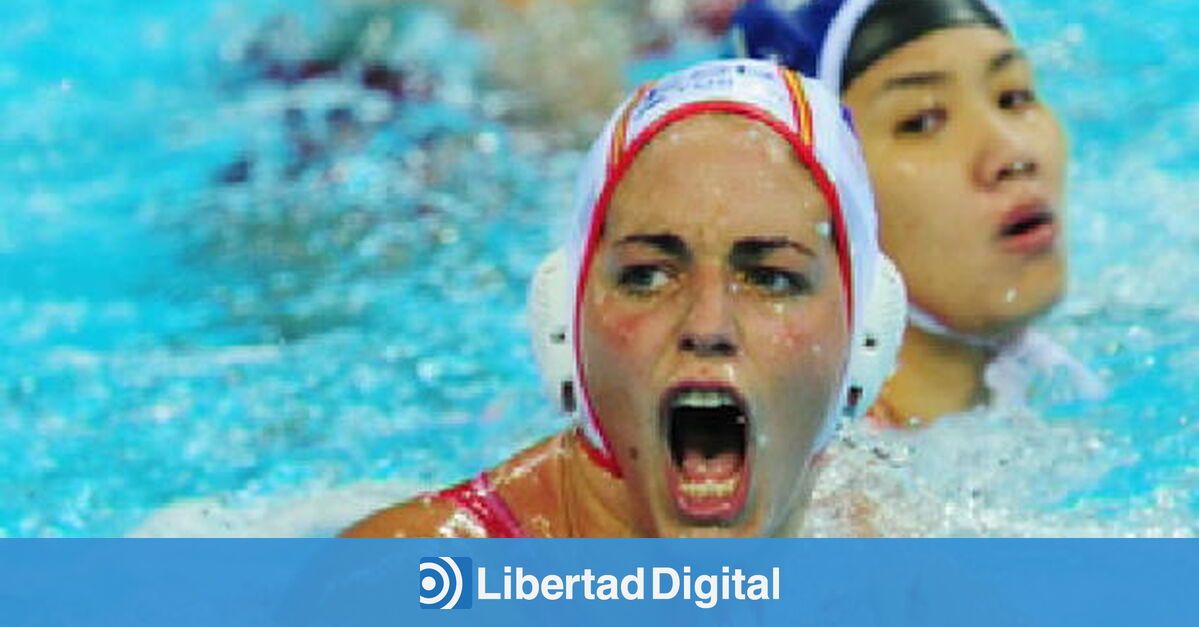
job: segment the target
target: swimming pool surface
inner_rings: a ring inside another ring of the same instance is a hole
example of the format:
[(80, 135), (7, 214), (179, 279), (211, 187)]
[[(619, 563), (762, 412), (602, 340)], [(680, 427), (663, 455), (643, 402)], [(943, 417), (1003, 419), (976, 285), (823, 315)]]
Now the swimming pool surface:
[[(541, 395), (522, 316), (528, 276), (560, 232), (580, 151), (552, 128), (514, 115), (521, 98), (490, 75), (488, 39), (458, 28), (444, 8), (402, 10), (391, 61), (405, 70), (399, 98), (341, 76), (287, 83), (253, 53), (251, 42), (290, 29), (312, 39), (330, 23), (319, 2), (179, 0), (157, 2), (6, 0), (0, 10), (0, 356), (0, 536), (328, 534), (374, 507), (423, 488), (462, 479), (563, 426)], [(859, 432), (888, 459), (885, 473), (922, 511), (912, 527), (939, 534), (1056, 535), (1195, 535), (1199, 528), (1199, 211), (1199, 7), (1177, 0), (1067, 2), (1018, 0), (1006, 4), (1038, 67), (1042, 88), (1072, 133), (1069, 239), (1073, 255), (1071, 296), (1042, 326), (1100, 372), (1113, 396), (1099, 405), (1056, 402), (1051, 385), (1026, 412), (950, 422), (913, 438)], [(714, 45), (693, 42), (623, 69), (638, 77), (707, 52)]]

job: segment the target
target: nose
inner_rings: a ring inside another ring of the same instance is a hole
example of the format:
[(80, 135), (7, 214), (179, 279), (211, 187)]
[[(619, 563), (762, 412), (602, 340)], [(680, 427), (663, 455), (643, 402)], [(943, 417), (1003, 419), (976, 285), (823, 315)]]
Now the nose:
[(731, 293), (727, 284), (715, 269), (697, 271), (695, 293), (690, 302), (679, 332), (678, 347), (680, 351), (700, 357), (734, 357), (739, 350)]
[(982, 189), (993, 190), (1009, 183), (1027, 180), (1034, 180), (1040, 175), (1042, 166), (1034, 146), (1035, 138), (1027, 136), (1030, 130), (1021, 127), (1019, 120), (1004, 112), (990, 111), (980, 116), (982, 126), (978, 141), (979, 145), (974, 174), (977, 183)]

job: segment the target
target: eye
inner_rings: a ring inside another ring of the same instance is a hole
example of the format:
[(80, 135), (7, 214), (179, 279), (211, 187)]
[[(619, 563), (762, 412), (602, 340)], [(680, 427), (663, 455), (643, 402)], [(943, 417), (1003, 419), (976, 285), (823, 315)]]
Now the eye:
[(895, 126), (895, 134), (900, 135), (927, 135), (939, 130), (946, 122), (949, 113), (943, 108), (925, 109), (912, 116), (903, 119)]
[(744, 270), (741, 274), (741, 279), (747, 284), (771, 297), (788, 297), (801, 295), (811, 291), (811, 284), (805, 276), (800, 273), (767, 266), (757, 266)]
[(1034, 92), (1030, 89), (1015, 89), (1011, 90), (1006, 90), (1000, 93), (997, 103), (1001, 109), (1010, 110), (1019, 110), (1027, 108), (1037, 102), (1037, 98)]
[(621, 268), (616, 283), (626, 292), (636, 295), (649, 295), (660, 290), (666, 286), (673, 277), (672, 273), (667, 268), (657, 265), (632, 265)]

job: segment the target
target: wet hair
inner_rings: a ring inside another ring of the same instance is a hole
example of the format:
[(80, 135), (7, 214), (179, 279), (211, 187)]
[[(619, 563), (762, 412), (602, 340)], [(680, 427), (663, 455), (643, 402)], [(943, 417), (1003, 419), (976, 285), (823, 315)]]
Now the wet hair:
[(842, 67), (841, 85), (846, 88), (862, 73), (880, 59), (892, 51), (932, 31), (946, 28), (973, 25), (984, 26), (1007, 31), (999, 16), (983, 0), (878, 0), (864, 13), (855, 30)]

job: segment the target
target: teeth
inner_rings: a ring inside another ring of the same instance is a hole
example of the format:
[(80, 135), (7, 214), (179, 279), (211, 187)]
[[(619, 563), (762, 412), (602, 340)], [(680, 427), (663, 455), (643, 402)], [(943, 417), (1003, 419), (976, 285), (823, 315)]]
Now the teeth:
[(690, 497), (697, 498), (727, 497), (732, 494), (737, 485), (738, 480), (737, 476), (723, 481), (685, 482), (680, 484), (679, 488), (681, 492)]
[(675, 397), (672, 403), (672, 407), (679, 408), (700, 408), (737, 407), (736, 399), (731, 394), (722, 391), (708, 390), (686, 390)]

